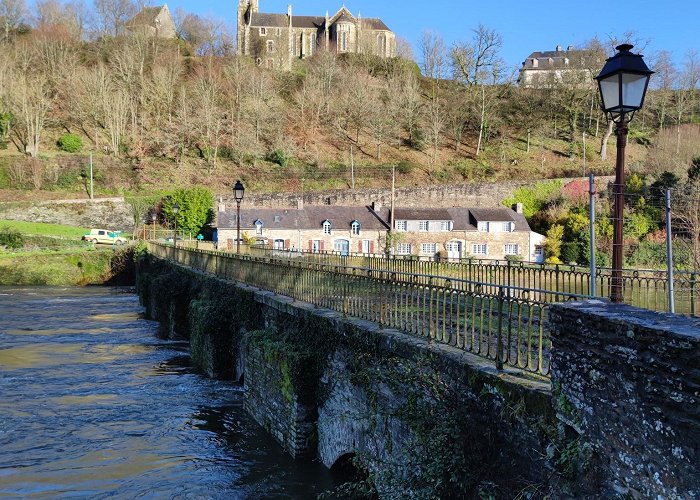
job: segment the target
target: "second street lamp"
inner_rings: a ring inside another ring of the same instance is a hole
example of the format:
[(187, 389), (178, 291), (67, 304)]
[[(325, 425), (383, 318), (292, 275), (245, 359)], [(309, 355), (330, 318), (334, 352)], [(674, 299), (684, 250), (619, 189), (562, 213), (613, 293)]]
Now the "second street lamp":
[(178, 203), (175, 203), (172, 208), (172, 211), (174, 215), (174, 227), (175, 229), (174, 234), (174, 238), (173, 242), (175, 247), (177, 246), (177, 217), (180, 208)]
[(240, 180), (237, 180), (233, 188), (234, 196), (237, 206), (237, 215), (236, 219), (237, 227), (237, 234), (236, 245), (237, 253), (240, 254), (240, 206), (244, 196), (245, 189), (243, 185)]
[(610, 287), (610, 300), (617, 303), (623, 302), (623, 281), (622, 277), (623, 257), (623, 234), (625, 146), (627, 141), (628, 125), (636, 111), (642, 107), (652, 71), (646, 65), (641, 55), (631, 53), (632, 45), (623, 44), (615, 48), (619, 52), (608, 60), (597, 77), (603, 110), (607, 117), (616, 124), (617, 145), (616, 174), (614, 189), (614, 210), (612, 276)]

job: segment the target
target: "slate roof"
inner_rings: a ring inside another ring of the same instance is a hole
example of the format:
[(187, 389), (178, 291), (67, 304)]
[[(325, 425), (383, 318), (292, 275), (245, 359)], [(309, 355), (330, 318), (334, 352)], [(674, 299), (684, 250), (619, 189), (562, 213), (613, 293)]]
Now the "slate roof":
[[(537, 51), (530, 54), (522, 64), (523, 69), (532, 70), (545, 70), (569, 68), (584, 68), (595, 67), (602, 64), (602, 60), (601, 55), (594, 51), (569, 49), (565, 51), (561, 50), (557, 51)], [(537, 66), (534, 66), (533, 59), (537, 59)], [(568, 65), (565, 63), (568, 58)]]
[(470, 223), (476, 227), (478, 222), (482, 221), (491, 222), (515, 222), (515, 231), (530, 231), (530, 227), (524, 215), (516, 212), (507, 208), (479, 208), (477, 209), (469, 209), (470, 213)]
[(366, 18), (361, 20), (363, 29), (368, 29), (386, 31), (391, 31), (385, 23), (381, 19), (377, 18)]
[(288, 27), (288, 18), (286, 14), (269, 14), (265, 13), (253, 12), (251, 15), (250, 25), (253, 27)]
[[(241, 228), (253, 229), (257, 220), (261, 220), (265, 229), (320, 229), (324, 221), (329, 220), (333, 228), (349, 230), (352, 222), (356, 219), (364, 230), (385, 230), (389, 228), (385, 221), (389, 219), (389, 209), (381, 209), (377, 215), (368, 207), (353, 206), (309, 206), (299, 210), (292, 208), (285, 209), (267, 208), (257, 208), (241, 209)], [(222, 228), (236, 228), (236, 211), (230, 209), (225, 212), (218, 212), (217, 227)]]
[(396, 220), (405, 220), (448, 221), (453, 219), (447, 209), (421, 208), (396, 208), (394, 218)]
[(293, 27), (300, 28), (312, 28), (317, 29), (323, 26), (325, 22), (325, 17), (321, 16), (292, 16), (292, 23)]
[(344, 12), (334, 21), (334, 25), (335, 23), (344, 22), (348, 22), (353, 23), (354, 19), (352, 18)]

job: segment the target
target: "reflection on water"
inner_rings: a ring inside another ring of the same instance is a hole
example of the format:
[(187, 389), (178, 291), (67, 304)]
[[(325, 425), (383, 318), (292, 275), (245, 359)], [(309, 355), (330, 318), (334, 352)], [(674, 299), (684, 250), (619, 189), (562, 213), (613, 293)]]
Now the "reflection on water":
[(244, 412), (242, 388), (233, 384), (204, 379), (191, 368), (186, 343), (161, 341), (155, 335), (158, 326), (141, 318), (137, 297), (123, 289), (25, 288), (0, 288), (0, 497), (23, 498), (29, 497), (208, 498), (311, 498), (333, 486), (329, 473), (320, 465), (292, 461)]

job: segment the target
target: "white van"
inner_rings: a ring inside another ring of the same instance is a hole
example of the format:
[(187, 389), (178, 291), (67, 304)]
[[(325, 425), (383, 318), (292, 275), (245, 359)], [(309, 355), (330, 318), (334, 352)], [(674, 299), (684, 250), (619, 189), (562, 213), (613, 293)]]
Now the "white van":
[(127, 240), (119, 235), (122, 231), (111, 231), (104, 229), (91, 229), (90, 233), (88, 233), (82, 236), (82, 240), (89, 241), (95, 244), (99, 243), (106, 244), (113, 244), (122, 245), (127, 243)]

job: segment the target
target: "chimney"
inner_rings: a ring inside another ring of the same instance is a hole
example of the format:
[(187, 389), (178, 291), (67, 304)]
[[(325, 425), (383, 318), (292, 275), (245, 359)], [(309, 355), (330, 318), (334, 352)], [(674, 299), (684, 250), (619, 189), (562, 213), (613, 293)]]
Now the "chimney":
[(303, 197), (299, 197), (301, 198), (297, 198), (297, 210), (303, 210), (304, 208), (304, 202)]
[(571, 51), (574, 50), (574, 46), (573, 45), (569, 45), (568, 47), (567, 45), (567, 51)]
[(225, 209), (226, 207), (222, 196), (220, 196), (218, 202), (218, 212), (225, 212)]
[(512, 206), (513, 211), (514, 211), (519, 214), (523, 214), (523, 203), (517, 203)]
[(373, 201), (372, 204), (372, 210), (376, 212), (378, 212), (382, 209), (382, 205), (380, 201)]
[(557, 45), (556, 48), (556, 52), (560, 52), (562, 51), (562, 47), (561, 45)]

